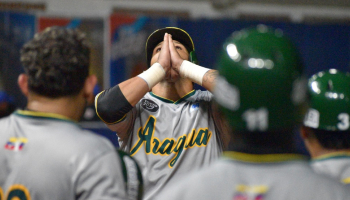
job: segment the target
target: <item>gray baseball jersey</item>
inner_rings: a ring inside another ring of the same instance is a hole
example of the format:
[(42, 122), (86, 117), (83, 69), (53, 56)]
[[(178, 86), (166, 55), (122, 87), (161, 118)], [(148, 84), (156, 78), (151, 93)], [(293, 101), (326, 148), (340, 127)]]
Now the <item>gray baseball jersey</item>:
[(336, 181), (314, 173), (306, 160), (302, 160), (299, 155), (288, 154), (256, 155), (233, 152), (225, 152), (224, 157), (214, 164), (188, 176), (185, 176), (176, 183), (162, 192), (155, 200), (161, 200), (165, 199), (170, 200), (192, 200), (196, 199), (205, 200), (211, 200), (215, 199), (226, 200), (323, 200), (342, 200), (349, 199), (350, 192), (340, 183)]
[(350, 153), (348, 152), (338, 152), (336, 153), (332, 153), (321, 156), (316, 158), (312, 160), (311, 165), (314, 170), (318, 173), (324, 174), (342, 182), (342, 183), (347, 184), (350, 186)]
[(132, 155), (140, 166), (143, 176), (145, 189), (144, 194), (144, 199), (152, 199), (175, 178), (182, 175), (198, 169), (209, 164), (220, 156), (222, 147), (218, 138), (213, 120), (209, 118), (212, 95), (209, 91), (194, 90), (176, 102), (162, 98), (151, 93), (147, 93), (136, 105), (123, 121), (118, 124), (118, 128), (117, 134), (122, 135), (129, 134), (128, 141), (124, 149)]
[[(108, 140), (89, 131), (81, 129), (76, 123), (62, 116), (54, 114), (19, 110), (8, 117), (0, 120), (0, 142), (1, 146), (0, 151), (0, 199), (37, 200), (75, 200), (90, 199), (96, 200), (101, 199), (105, 200), (128, 199), (127, 193), (134, 197), (136, 192), (129, 192), (126, 183), (127, 178), (132, 176), (127, 171), (125, 176), (122, 170), (123, 164), (135, 168), (136, 163), (121, 155), (119, 157), (113, 145)], [(129, 182), (136, 183), (129, 178), (128, 185), (134, 185)]]

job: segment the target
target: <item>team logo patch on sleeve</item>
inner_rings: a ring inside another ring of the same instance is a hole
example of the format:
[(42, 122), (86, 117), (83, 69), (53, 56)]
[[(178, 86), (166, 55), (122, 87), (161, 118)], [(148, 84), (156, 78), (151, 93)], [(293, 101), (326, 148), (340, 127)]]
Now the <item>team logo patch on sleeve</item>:
[(142, 99), (141, 102), (141, 106), (145, 109), (151, 112), (155, 112), (159, 110), (159, 106), (153, 101), (148, 99)]
[(5, 149), (11, 150), (14, 151), (18, 151), (22, 150), (25, 144), (26, 142), (27, 144), (28, 139), (26, 138), (21, 138), (23, 137), (18, 138), (14, 137), (11, 137), (5, 145)]
[(191, 112), (199, 109), (199, 103), (195, 103), (191, 105), (190, 110)]

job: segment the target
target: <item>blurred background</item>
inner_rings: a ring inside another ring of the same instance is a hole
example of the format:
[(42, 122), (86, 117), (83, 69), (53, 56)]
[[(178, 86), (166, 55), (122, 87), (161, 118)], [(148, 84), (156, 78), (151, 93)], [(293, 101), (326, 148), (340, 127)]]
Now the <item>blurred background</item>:
[[(17, 108), (23, 108), (27, 102), (17, 86), (17, 77), (22, 71), (21, 65), (19, 61), (19, 50), (24, 43), (32, 38), (34, 34), (50, 26), (64, 26), (81, 29), (87, 33), (93, 47), (92, 57), (91, 72), (98, 76), (98, 85), (95, 89), (95, 94), (139, 73), (147, 68), (145, 52), (145, 43), (149, 34), (160, 27), (173, 26), (179, 27), (187, 31), (193, 38), (198, 59), (200, 65), (215, 69), (215, 63), (223, 41), (233, 32), (246, 27), (263, 24), (278, 28), (291, 38), (301, 53), (307, 76), (325, 69), (334, 68), (344, 71), (349, 71), (350, 63), (350, 1), (346, 0), (183, 0), (0, 0), (0, 117), (8, 114)], [(93, 106), (87, 107), (81, 125), (107, 137), (117, 146), (117, 138), (96, 116)], [(299, 147), (303, 149), (301, 142)]]

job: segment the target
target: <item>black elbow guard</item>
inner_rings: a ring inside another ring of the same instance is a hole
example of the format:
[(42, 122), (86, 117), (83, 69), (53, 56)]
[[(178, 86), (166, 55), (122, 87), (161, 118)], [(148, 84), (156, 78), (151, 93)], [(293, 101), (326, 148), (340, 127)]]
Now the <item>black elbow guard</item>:
[(108, 89), (100, 93), (96, 96), (95, 102), (95, 106), (96, 112), (100, 119), (107, 124), (113, 124), (118, 122), (122, 120), (126, 115), (133, 107), (132, 106), (127, 100), (121, 91), (119, 87), (119, 85), (116, 86)]

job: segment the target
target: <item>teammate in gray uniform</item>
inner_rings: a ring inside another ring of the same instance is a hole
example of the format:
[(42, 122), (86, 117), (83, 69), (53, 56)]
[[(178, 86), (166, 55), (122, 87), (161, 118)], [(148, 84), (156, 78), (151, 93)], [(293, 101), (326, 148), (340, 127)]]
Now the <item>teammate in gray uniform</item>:
[(319, 173), (325, 174), (342, 182), (350, 185), (350, 120), (350, 76), (348, 73), (344, 73), (336, 69), (331, 69), (326, 71), (322, 71), (315, 74), (309, 79), (308, 87), (311, 99), (310, 107), (304, 119), (304, 125), (301, 130), (301, 135), (304, 140), (306, 146), (309, 151), (312, 158), (312, 166), (315, 171)]
[(232, 138), (222, 158), (213, 164), (190, 175), (166, 189), (155, 199), (208, 200), (216, 199), (225, 200), (282, 200), (310, 200), (349, 199), (349, 194), (342, 184), (314, 173), (307, 161), (303, 156), (296, 153), (296, 148), (293, 144), (293, 129), (297, 123), (302, 121), (302, 111), (306, 103), (306, 79), (302, 77), (302, 66), (296, 50), (291, 43), (280, 31), (271, 29), (260, 24), (257, 28), (244, 29), (235, 33), (226, 40), (218, 63), (219, 75), (214, 92), (215, 98), (220, 105), (220, 109), (231, 127)]
[[(195, 64), (194, 45), (192, 40), (188, 33), (181, 29), (172, 27), (157, 30), (150, 35), (146, 43), (147, 59), (151, 67), (141, 74), (123, 82), (103, 92), (96, 96), (96, 110), (101, 119), (107, 124), (111, 130), (116, 131), (120, 141), (121, 148), (130, 153), (138, 162), (143, 174), (145, 189), (145, 199), (151, 199), (176, 178), (207, 165), (218, 158), (222, 151), (224, 139), (219, 129), (223, 127), (219, 117), (214, 115), (212, 101), (213, 96), (210, 92), (214, 85), (217, 72)], [(201, 85), (210, 91), (193, 90), (193, 82)]]
[(80, 200), (87, 199), (92, 200), (141, 199), (142, 181), (141, 174), (135, 161), (123, 152), (117, 152), (111, 142), (104, 138), (81, 128), (77, 123), (83, 112), (87, 102), (93, 103), (93, 89), (97, 80), (94, 75), (89, 75), (90, 51), (85, 35), (77, 30), (54, 27), (45, 30), (41, 33), (36, 34), (33, 39), (24, 45), (21, 51), (21, 60), (25, 73), (19, 76), (18, 81), (21, 90), (28, 99), (26, 110), (19, 110), (7, 117), (0, 120), (0, 200)]

